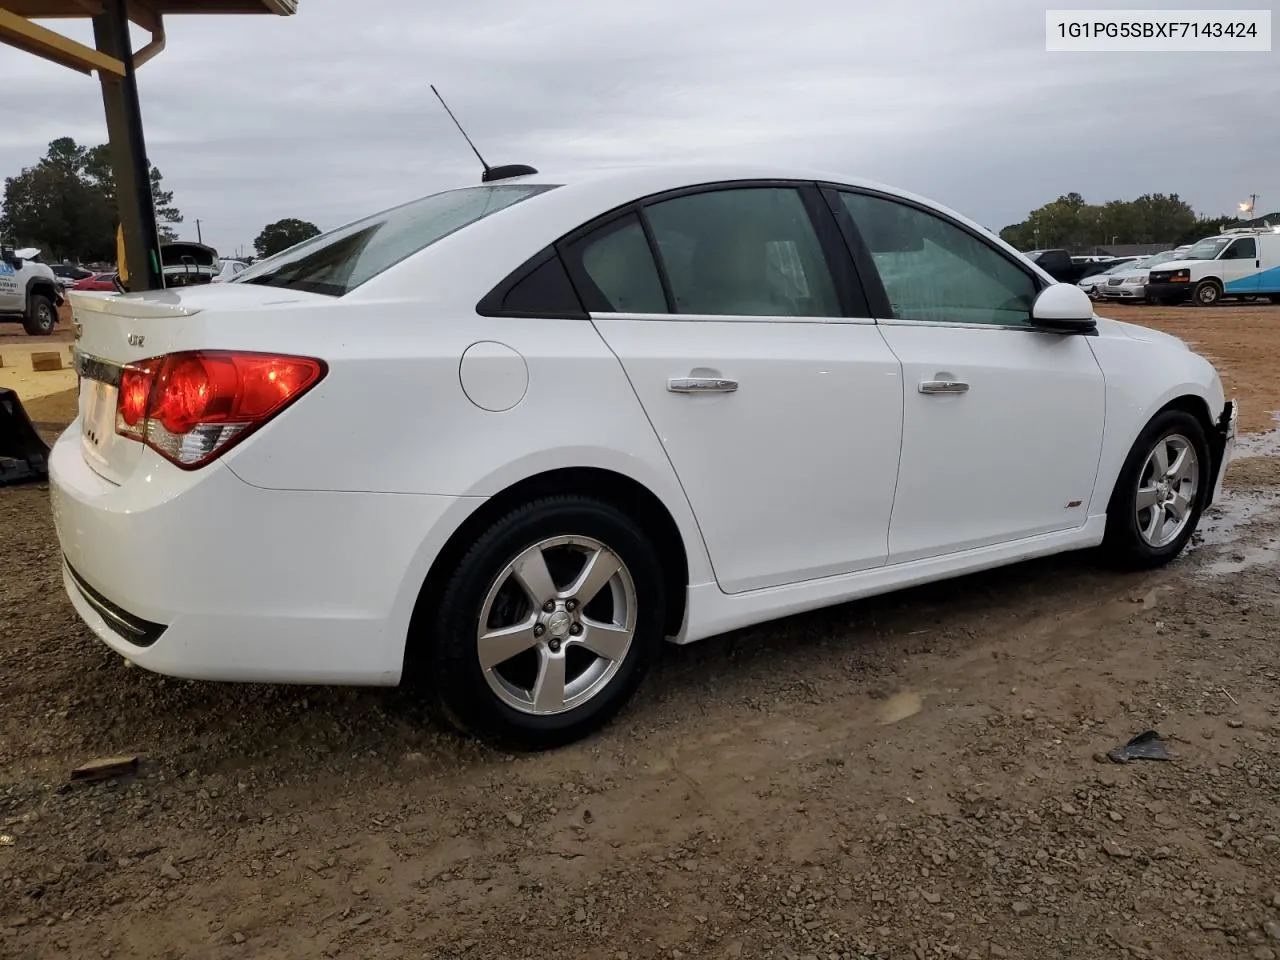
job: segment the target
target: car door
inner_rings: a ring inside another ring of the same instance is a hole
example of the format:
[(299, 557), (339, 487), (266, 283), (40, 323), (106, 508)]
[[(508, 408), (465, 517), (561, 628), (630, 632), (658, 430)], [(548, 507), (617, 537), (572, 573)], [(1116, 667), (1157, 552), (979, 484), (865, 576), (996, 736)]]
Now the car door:
[(737, 183), (654, 197), (558, 245), (596, 327), (620, 361), (695, 511), (721, 589), (734, 593), (881, 566), (887, 561), (887, 539), (901, 437), (902, 393), (900, 366), (870, 319), (834, 222), (813, 185)]
[(1259, 292), (1261, 284), (1261, 265), (1257, 238), (1251, 236), (1236, 238), (1219, 256), (1218, 264), (1225, 293), (1233, 295), (1253, 295)]
[(872, 191), (829, 190), (827, 196), (849, 238), (883, 336), (903, 366), (904, 400), (903, 448), (889, 535), (890, 563), (908, 562), (1080, 527), (1087, 520), (1103, 437), (1105, 381), (1086, 337), (1039, 331), (1029, 325), (1031, 306), (1042, 282), (1019, 262), (969, 227), (914, 203)]

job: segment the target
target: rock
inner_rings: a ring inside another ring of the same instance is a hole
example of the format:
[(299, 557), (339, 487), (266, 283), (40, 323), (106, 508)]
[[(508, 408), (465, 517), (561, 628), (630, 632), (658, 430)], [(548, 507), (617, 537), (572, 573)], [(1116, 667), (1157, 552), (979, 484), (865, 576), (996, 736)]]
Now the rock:
[(1024, 916), (1032, 911), (1032, 905), (1025, 901), (1014, 901), (1011, 905), (1012, 912), (1019, 917)]
[(1065, 814), (1072, 816), (1078, 815), (1078, 809), (1073, 805), (1065, 802), (1061, 804), (1061, 811)]
[(575, 921), (581, 923), (586, 921), (587, 917), (587, 912), (583, 908), (579, 908), (575, 911), (574, 918)]
[(513, 811), (509, 811), (506, 815), (507, 820), (511, 826), (519, 828), (523, 822), (523, 817), (520, 813)]
[(246, 938), (243, 934), (237, 931), (232, 933), (232, 939), (234, 943), (239, 944), (243, 944)]
[(1005, 949), (992, 942), (989, 946), (989, 953), (992, 958), (1007, 958), (1009, 955)]
[(1273, 920), (1267, 921), (1263, 924), (1263, 930), (1271, 939), (1280, 941), (1280, 922)]
[(162, 876), (172, 880), (181, 880), (183, 877), (182, 873), (178, 870), (171, 859), (166, 859), (160, 867), (160, 872)]
[(1109, 856), (1116, 858), (1125, 858), (1131, 856), (1128, 852), (1122, 849), (1116, 841), (1110, 838), (1103, 840), (1101, 845), (1104, 852)]
[(1276, 956), (1273, 950), (1264, 946), (1259, 946), (1253, 950), (1250, 955), (1253, 960), (1275, 960)]
[(1271, 900), (1271, 906), (1280, 909), (1280, 892), (1277, 892), (1272, 895)]
[(937, 904), (941, 902), (941, 895), (935, 892), (924, 892), (922, 895), (925, 901), (931, 904)]
[(1123, 822), (1124, 816), (1117, 811), (1113, 810), (1109, 812), (1109, 818), (1114, 822)]
[(1236, 719), (1229, 719), (1227, 722), (1227, 726), (1233, 729), (1238, 729), (1244, 727), (1243, 721)]

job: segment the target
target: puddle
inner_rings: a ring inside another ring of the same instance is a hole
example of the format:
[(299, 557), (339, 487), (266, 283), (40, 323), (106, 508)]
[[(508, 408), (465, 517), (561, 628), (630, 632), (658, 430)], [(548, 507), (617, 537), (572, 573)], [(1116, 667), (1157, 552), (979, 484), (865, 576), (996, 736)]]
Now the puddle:
[[(1238, 434), (1235, 440), (1232, 461), (1249, 457), (1268, 456), (1280, 456), (1280, 425), (1269, 432), (1260, 434)], [(1280, 424), (1280, 414), (1273, 414), (1273, 419)]]
[(1225, 555), (1206, 564), (1202, 569), (1202, 573), (1209, 576), (1220, 576), (1237, 573), (1250, 568), (1261, 566), (1271, 566), (1280, 563), (1280, 541), (1273, 540), (1269, 544), (1258, 546), (1248, 546), (1233, 550)]

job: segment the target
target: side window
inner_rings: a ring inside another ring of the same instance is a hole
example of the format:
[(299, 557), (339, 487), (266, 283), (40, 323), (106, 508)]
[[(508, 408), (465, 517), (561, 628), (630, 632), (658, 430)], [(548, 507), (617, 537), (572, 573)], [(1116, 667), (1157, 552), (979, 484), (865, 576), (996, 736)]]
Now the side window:
[(1247, 260), (1256, 259), (1257, 255), (1256, 238), (1237, 238), (1225, 251), (1221, 258), (1225, 260)]
[(644, 209), (671, 287), (676, 313), (689, 314), (755, 316), (836, 317), (843, 315), (834, 283), (817, 233), (798, 190), (787, 187), (740, 187), (701, 192), (650, 204)]
[(841, 191), (840, 198), (870, 250), (896, 319), (1002, 325), (1028, 325), (1032, 306), (1038, 291), (1033, 277), (989, 245), (945, 219), (895, 200)]
[(584, 307), (592, 312), (667, 313), (667, 305), (658, 271), (642, 226), (636, 214), (628, 214), (567, 245), (564, 252), (574, 276), (578, 280)]

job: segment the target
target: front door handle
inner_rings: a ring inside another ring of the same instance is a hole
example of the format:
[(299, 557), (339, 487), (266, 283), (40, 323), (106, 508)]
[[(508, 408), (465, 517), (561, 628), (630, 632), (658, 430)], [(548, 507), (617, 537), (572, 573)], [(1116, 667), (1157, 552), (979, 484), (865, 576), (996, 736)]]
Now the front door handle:
[(919, 392), (923, 394), (937, 395), (942, 394), (965, 394), (969, 389), (969, 383), (953, 380), (927, 380), (919, 383)]
[(724, 393), (733, 392), (738, 389), (738, 381), (730, 379), (709, 377), (689, 377), (668, 379), (668, 391), (676, 393)]

